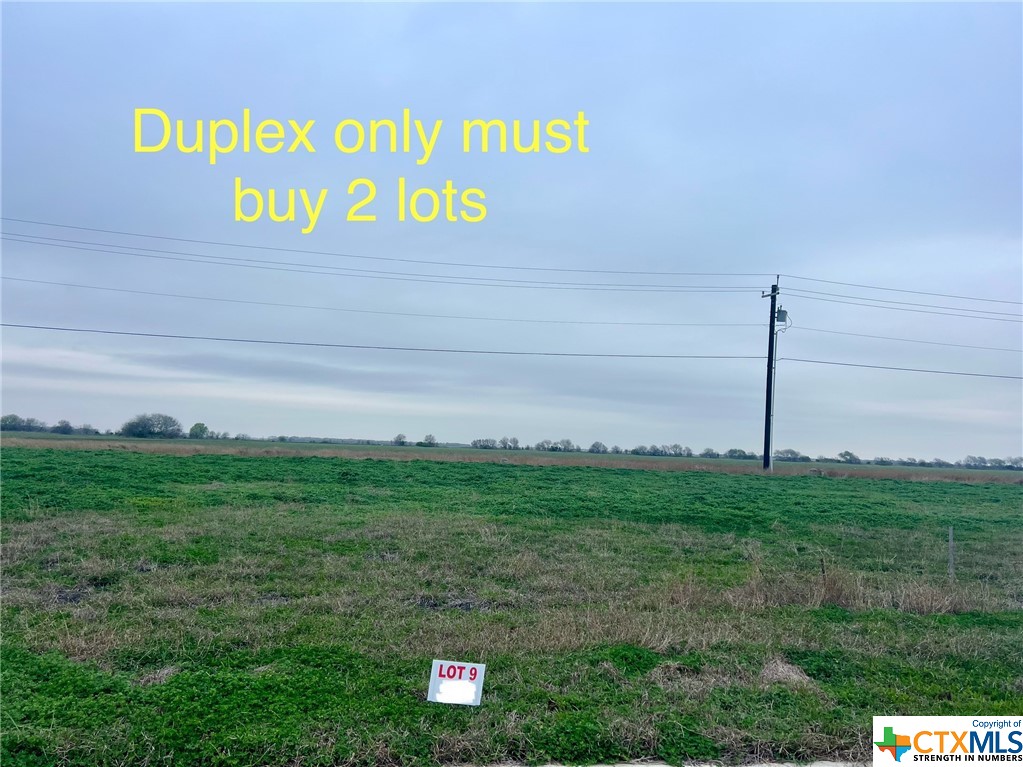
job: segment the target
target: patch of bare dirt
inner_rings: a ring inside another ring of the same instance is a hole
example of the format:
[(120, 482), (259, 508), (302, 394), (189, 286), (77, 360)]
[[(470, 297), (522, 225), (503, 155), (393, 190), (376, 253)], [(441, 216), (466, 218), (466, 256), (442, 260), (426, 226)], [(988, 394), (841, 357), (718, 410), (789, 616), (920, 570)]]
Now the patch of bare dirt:
[(455, 597), (448, 595), (447, 597), (439, 598), (428, 596), (421, 596), (414, 601), (415, 605), (424, 609), (437, 611), (444, 610), (457, 610), (465, 612), (477, 611), (482, 612), (490, 612), (495, 606), (492, 602), (474, 597)]

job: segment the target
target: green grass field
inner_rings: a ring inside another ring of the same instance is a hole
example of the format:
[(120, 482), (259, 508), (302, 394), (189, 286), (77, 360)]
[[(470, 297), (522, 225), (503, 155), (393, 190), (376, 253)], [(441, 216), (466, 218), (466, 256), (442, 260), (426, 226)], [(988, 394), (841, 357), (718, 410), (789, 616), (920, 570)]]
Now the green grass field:
[[(478, 463), (372, 460), (309, 456), (178, 455), (103, 449), (63, 450), (5, 446), (2, 457), (3, 526), (2, 765), (415, 765), (504, 761), (585, 763), (656, 757), (666, 760), (869, 759), (871, 716), (885, 714), (1022, 714), (1023, 710), (1023, 488), (1017, 485)], [(432, 658), (487, 663), (486, 686), (480, 708), (439, 705), (424, 700)], [(953, 524), (957, 543), (956, 582), (947, 578), (947, 532)]]
[[(310, 442), (283, 443), (265, 440), (244, 440), (142, 439), (103, 435), (91, 436), (66, 436), (43, 432), (6, 432), (3, 437), (4, 445), (16, 447), (43, 447), (57, 449), (112, 449), (175, 455), (221, 454), (255, 457), (268, 456), (310, 456), (409, 461), (418, 460), (497, 463), (523, 465), (584, 466), (672, 471), (709, 471), (723, 473), (762, 474), (761, 464), (759, 460), (619, 454), (593, 454), (586, 452), (554, 452), (519, 450), (489, 450), (466, 447), (398, 447), (386, 444), (363, 445)], [(841, 478), (853, 477), (984, 483), (1023, 484), (1023, 474), (1009, 470), (863, 464), (821, 461), (809, 463), (776, 461), (772, 472), (781, 475), (820, 475)]]

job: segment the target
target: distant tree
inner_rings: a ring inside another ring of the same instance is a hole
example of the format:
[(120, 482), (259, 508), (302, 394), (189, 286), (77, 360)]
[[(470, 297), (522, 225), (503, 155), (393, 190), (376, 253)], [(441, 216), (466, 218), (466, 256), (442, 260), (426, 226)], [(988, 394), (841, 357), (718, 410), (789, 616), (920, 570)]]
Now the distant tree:
[(51, 427), (49, 431), (56, 434), (71, 435), (75, 430), (68, 420), (60, 420), (55, 426)]
[(602, 442), (596, 441), (590, 447), (588, 451), (589, 453), (600, 454), (605, 454), (608, 452), (608, 448)]
[(850, 451), (843, 451), (838, 454), (838, 459), (842, 462), (852, 464), (858, 464), (862, 463), (860, 458)]
[(1007, 457), (1006, 460), (1007, 467), (1014, 469), (1023, 469), (1023, 456), (1018, 456), (1016, 457)]
[(238, 433), (234, 438), (234, 440), (239, 441), (246, 441), (251, 440), (250, 434), (242, 433)]
[(496, 449), (498, 445), (497, 440), (492, 438), (482, 438), (474, 440), (470, 443), (471, 447), (479, 449)]
[(153, 423), (155, 428), (156, 436), (162, 438), (175, 439), (182, 438), (184, 434), (181, 423), (176, 419), (168, 415), (157, 413), (153, 415)]
[(535, 444), (534, 449), (538, 451), (547, 451), (551, 450), (553, 443), (549, 440), (545, 439)]
[(188, 436), (191, 439), (206, 439), (209, 437), (210, 431), (206, 424), (201, 422), (197, 422), (190, 428)]
[(749, 457), (745, 450), (733, 448), (728, 450), (724, 454), (724, 458), (739, 459), (746, 459)]
[(433, 434), (427, 434), (422, 441), (425, 447), (435, 447), (439, 444)]
[(623, 453), (623, 449), (617, 445), (613, 445), (610, 449), (611, 454), (619, 455)]
[(508, 449), (515, 450), (520, 450), (519, 441), (517, 437), (513, 437), (509, 439), (509, 445)]
[(637, 445), (636, 447), (632, 448), (629, 452), (634, 455), (645, 455), (649, 452), (647, 446), (643, 445)]
[(719, 458), (720, 454), (711, 448), (707, 448), (700, 453), (700, 457), (705, 458)]
[(21, 418), (16, 415), (12, 414), (0, 417), (0, 430), (7, 431), (26, 431), (37, 432), (50, 431), (46, 423), (34, 418)]
[(886, 466), (893, 465), (892, 459), (885, 457), (875, 457), (871, 463), (878, 465)]
[(809, 462), (811, 459), (797, 451), (792, 449), (783, 449), (774, 451), (774, 458), (779, 461), (805, 462)]
[(288, 442), (288, 437), (283, 435), (277, 437), (277, 441), (280, 442)]
[(407, 438), (405, 434), (399, 433), (392, 439), (392, 444), (396, 446), (403, 446), (407, 445)]
[(505, 450), (509, 449), (510, 445), (510, 441), (508, 437), (502, 436), (498, 441), (498, 447)]
[(100, 431), (89, 424), (84, 424), (74, 429), (74, 434), (87, 435), (91, 436), (94, 435), (99, 435)]
[(155, 429), (152, 416), (147, 414), (141, 414), (124, 423), (119, 432), (121, 436), (141, 438), (146, 438), (154, 436)]
[(20, 431), (24, 430), (24, 419), (15, 414), (10, 414), (4, 415), (0, 419), (0, 431)]
[(158, 438), (175, 439), (183, 436), (181, 424), (174, 418), (165, 414), (155, 413), (139, 415), (123, 424), (119, 433), (122, 436), (148, 438)]

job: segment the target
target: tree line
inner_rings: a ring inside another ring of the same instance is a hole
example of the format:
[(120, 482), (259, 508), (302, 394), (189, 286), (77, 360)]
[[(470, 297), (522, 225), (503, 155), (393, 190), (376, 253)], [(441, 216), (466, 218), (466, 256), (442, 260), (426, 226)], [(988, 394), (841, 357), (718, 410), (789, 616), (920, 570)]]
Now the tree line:
[[(850, 451), (844, 451), (833, 457), (819, 455), (816, 459), (792, 449), (780, 449), (773, 452), (773, 460), (777, 462), (805, 462), (842, 463), (852, 465), (867, 465), (920, 467), (1023, 470), (1023, 456), (990, 459), (980, 456), (967, 455), (963, 460), (952, 462), (939, 458), (930, 459), (876, 457), (872, 459), (862, 459)], [(630, 449), (624, 449), (617, 445), (608, 448), (604, 443), (596, 440), (585, 452), (597, 454), (632, 455), (716, 459), (751, 460), (762, 461), (763, 454), (732, 447), (722, 453), (708, 447), (697, 453), (689, 447), (677, 443), (670, 445), (639, 445)], [(517, 438), (503, 437), (499, 439), (481, 438), (472, 441), (469, 447), (481, 449), (526, 450), (553, 452), (584, 452), (584, 447), (573, 443), (571, 439), (543, 440), (535, 444), (521, 446)]]
[(690, 447), (678, 444), (668, 445), (641, 445), (628, 449), (615, 445), (608, 447), (602, 442), (596, 440), (588, 448), (576, 444), (570, 439), (553, 440), (545, 439), (531, 445), (521, 445), (516, 437), (503, 437), (499, 439), (487, 438), (474, 439), (469, 446), (480, 449), (495, 449), (552, 452), (585, 452), (596, 454), (692, 457), (745, 459), (756, 460), (762, 457), (756, 453), (733, 448), (721, 454), (709, 447), (697, 455)]
[(100, 435), (100, 431), (89, 424), (85, 424), (76, 427), (66, 420), (60, 420), (55, 426), (50, 426), (46, 423), (34, 418), (22, 418), (14, 413), (0, 417), (0, 431), (44, 432), (67, 435)]
[[(116, 432), (108, 429), (104, 433), (88, 424), (74, 427), (66, 420), (61, 420), (52, 427), (35, 418), (22, 418), (15, 414), (4, 415), (0, 420), (0, 431), (15, 432), (44, 432), (67, 435), (77, 435), (94, 436), (98, 435), (143, 438), (181, 439), (186, 437), (193, 439), (230, 439), (230, 433), (211, 430), (202, 422), (194, 424), (186, 434), (180, 422), (171, 416), (159, 413), (137, 415), (124, 423)], [(249, 435), (239, 434), (234, 439), (244, 440), (249, 439)]]
[[(68, 420), (60, 420), (53, 427), (35, 418), (23, 418), (15, 414), (4, 415), (0, 420), (0, 432), (45, 432), (64, 435), (94, 436), (99, 435), (162, 439), (231, 439), (230, 433), (211, 430), (205, 423), (197, 422), (186, 432), (178, 420), (165, 413), (139, 414), (124, 423), (119, 430), (102, 432), (88, 424), (73, 426)], [(532, 445), (520, 443), (518, 437), (472, 439), (469, 447), (487, 450), (498, 450), (604, 454), (740, 460), (762, 460), (762, 454), (733, 447), (721, 453), (709, 447), (698, 453), (689, 447), (678, 444), (639, 445), (627, 450), (615, 444), (610, 448), (598, 440), (586, 448), (568, 439), (553, 440), (545, 439)], [(859, 465), (984, 469), (1023, 470), (1023, 457), (990, 458), (968, 455), (962, 460), (951, 462), (938, 458), (930, 459), (876, 457), (870, 460), (862, 459), (850, 451), (844, 451), (833, 457), (819, 455), (815, 460), (793, 449), (780, 449), (773, 452), (773, 459), (778, 462), (820, 462)], [(434, 435), (429, 434), (413, 444), (404, 434), (397, 434), (389, 443), (395, 446), (438, 447), (439, 443)], [(279, 436), (268, 439), (283, 442), (311, 440), (307, 438)], [(372, 440), (356, 440), (327, 439), (318, 441), (343, 443), (356, 442), (369, 444)], [(244, 433), (233, 436), (234, 440), (251, 440), (250, 436)]]

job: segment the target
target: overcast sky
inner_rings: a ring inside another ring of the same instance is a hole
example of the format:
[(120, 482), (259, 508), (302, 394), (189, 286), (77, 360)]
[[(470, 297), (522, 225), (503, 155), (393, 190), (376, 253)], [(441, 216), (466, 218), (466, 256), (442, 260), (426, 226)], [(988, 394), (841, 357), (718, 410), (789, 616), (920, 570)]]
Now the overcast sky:
[[(3, 322), (16, 324), (334, 344), (597, 354), (766, 356), (768, 301), (760, 297), (777, 273), (792, 326), (779, 336), (775, 447), (829, 456), (847, 448), (865, 457), (1003, 456), (1023, 454), (1021, 381), (812, 364), (787, 358), (1020, 377), (1022, 288), (1021, 8), (1020, 4), (496, 5), (17, 4), (3, 3)], [(268, 345), (86, 334), (6, 327), (3, 333), (3, 412), (115, 429), (136, 413), (157, 411), (232, 432), (388, 439), (397, 433), (449, 441), (506, 436), (622, 445), (680, 443), (696, 449), (762, 449), (765, 360), (504, 356)], [(152, 107), (184, 121), (191, 140), (198, 119), (312, 120), (309, 152), (201, 154), (134, 152), (134, 109)], [(463, 119), (571, 120), (585, 112), (587, 153), (463, 153)], [(433, 157), (420, 166), (417, 152), (341, 154), (332, 130), (343, 119), (401, 121), (405, 109), (428, 125), (443, 120)], [(315, 230), (301, 234), (303, 223), (234, 221), (234, 178), (253, 188), (329, 190)], [(397, 221), (399, 177), (411, 189), (483, 189), (487, 213), (482, 222)], [(361, 177), (376, 183), (375, 222), (346, 222), (348, 184)], [(690, 292), (609, 285), (725, 286), (736, 292)], [(605, 272), (719, 273), (723, 276), (610, 273)], [(14, 218), (109, 232), (15, 222)], [(183, 242), (156, 236), (263, 248)]]

